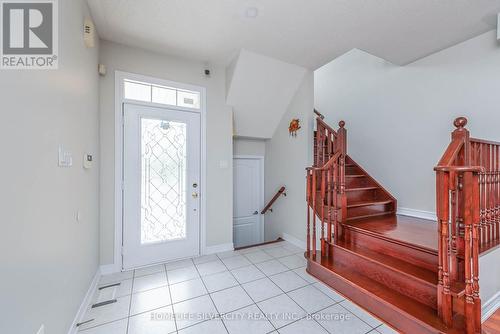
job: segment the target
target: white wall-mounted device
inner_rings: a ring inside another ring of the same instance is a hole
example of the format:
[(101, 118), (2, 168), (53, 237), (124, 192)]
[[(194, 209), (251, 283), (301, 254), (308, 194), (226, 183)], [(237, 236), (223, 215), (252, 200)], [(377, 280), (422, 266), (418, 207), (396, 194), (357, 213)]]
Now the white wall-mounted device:
[(95, 46), (95, 27), (93, 21), (89, 18), (85, 18), (84, 21), (84, 42), (86, 47), (89, 48), (94, 48)]
[(61, 167), (71, 167), (73, 163), (72, 153), (69, 151), (65, 149), (63, 145), (60, 145), (58, 151), (58, 166)]
[(105, 76), (107, 72), (107, 70), (106, 65), (102, 64), (99, 64), (98, 67), (98, 72), (100, 76)]
[(84, 153), (83, 158), (83, 167), (84, 169), (88, 169), (92, 168), (93, 164), (93, 155), (89, 153)]

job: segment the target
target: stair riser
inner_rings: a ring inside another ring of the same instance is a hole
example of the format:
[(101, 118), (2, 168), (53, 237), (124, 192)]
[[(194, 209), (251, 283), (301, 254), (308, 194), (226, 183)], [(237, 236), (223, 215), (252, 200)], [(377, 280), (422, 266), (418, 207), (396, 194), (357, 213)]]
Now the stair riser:
[(394, 211), (394, 205), (393, 203), (389, 203), (387, 204), (377, 205), (373, 205), (357, 207), (348, 208), (347, 211), (347, 218), (350, 219), (360, 217), (362, 217), (374, 214), (380, 214), (386, 212), (390, 212)]
[(346, 175), (359, 174), (365, 174), (359, 167), (355, 166), (345, 166), (345, 173)]
[(370, 179), (366, 177), (346, 177), (346, 186), (349, 190), (349, 188), (354, 188), (371, 186), (375, 186), (375, 183), (371, 182), (370, 183)]
[(389, 199), (384, 193), (381, 189), (370, 189), (368, 190), (364, 190), (346, 191), (347, 199), (347, 203), (358, 201), (367, 201), (384, 200)]
[(381, 298), (376, 296), (361, 289), (341, 276), (333, 272), (313, 261), (308, 261), (307, 270), (308, 272), (326, 284), (330, 286), (352, 301), (363, 306), (363, 308), (380, 318), (384, 320), (403, 333), (436, 334), (441, 332), (423, 323), (413, 319), (403, 311), (386, 302)]
[(402, 294), (414, 299), (435, 309), (437, 308), (437, 287), (434, 285), (403, 273), (393, 268), (388, 267), (373, 260), (347, 250), (341, 247), (333, 246), (333, 255), (334, 261), (353, 267), (358, 272)]
[(425, 249), (421, 249), (414, 247), (409, 247), (406, 245), (398, 243), (365, 233), (360, 232), (347, 226), (344, 226), (344, 232), (345, 240), (354, 244), (360, 247), (364, 247), (371, 250), (394, 257), (432, 271), (437, 273), (438, 263), (438, 259), (437, 252), (433, 252)]

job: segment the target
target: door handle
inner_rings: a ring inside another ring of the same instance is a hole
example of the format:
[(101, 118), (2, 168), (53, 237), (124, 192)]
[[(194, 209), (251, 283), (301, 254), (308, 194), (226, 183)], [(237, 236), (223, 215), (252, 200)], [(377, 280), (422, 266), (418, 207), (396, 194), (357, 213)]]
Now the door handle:
[(258, 211), (254, 211), (253, 215), (258, 215), (259, 212)]
[(192, 195), (192, 197), (196, 199), (197, 197), (198, 199), (198, 193), (197, 192), (193, 192)]

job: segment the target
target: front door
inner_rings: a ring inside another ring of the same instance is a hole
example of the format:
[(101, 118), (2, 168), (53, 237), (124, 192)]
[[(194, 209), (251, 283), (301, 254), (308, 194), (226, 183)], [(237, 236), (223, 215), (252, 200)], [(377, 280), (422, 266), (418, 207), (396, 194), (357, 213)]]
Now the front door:
[(262, 204), (262, 175), (261, 160), (253, 158), (235, 158), (233, 162), (233, 242), (235, 247), (242, 247), (257, 244), (263, 242), (263, 233), (262, 218), (260, 212)]
[(123, 268), (127, 269), (187, 257), (199, 255), (200, 207), (200, 113), (129, 104), (124, 104), (124, 118), (123, 221)]

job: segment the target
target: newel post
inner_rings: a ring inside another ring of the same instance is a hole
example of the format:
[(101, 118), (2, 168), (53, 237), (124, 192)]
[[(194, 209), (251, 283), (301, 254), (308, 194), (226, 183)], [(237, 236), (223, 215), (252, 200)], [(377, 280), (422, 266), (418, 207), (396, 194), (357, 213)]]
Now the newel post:
[[(460, 277), (463, 277), (465, 268), (463, 262), (458, 259), (463, 258), (464, 254), (465, 238), (464, 209), (465, 197), (463, 188), (464, 182), (464, 175), (458, 172), (450, 181), (452, 192), (452, 202), (451, 233), (451, 254), (450, 277), (452, 281), (459, 280)], [(458, 140), (463, 142), (463, 148), (458, 155), (454, 163), (457, 166), (462, 166), (466, 167), (471, 166), (471, 156), (470, 133), (465, 127), (469, 121), (464, 117), (459, 117), (454, 120), (454, 125), (456, 128), (452, 133), (452, 140)]]

